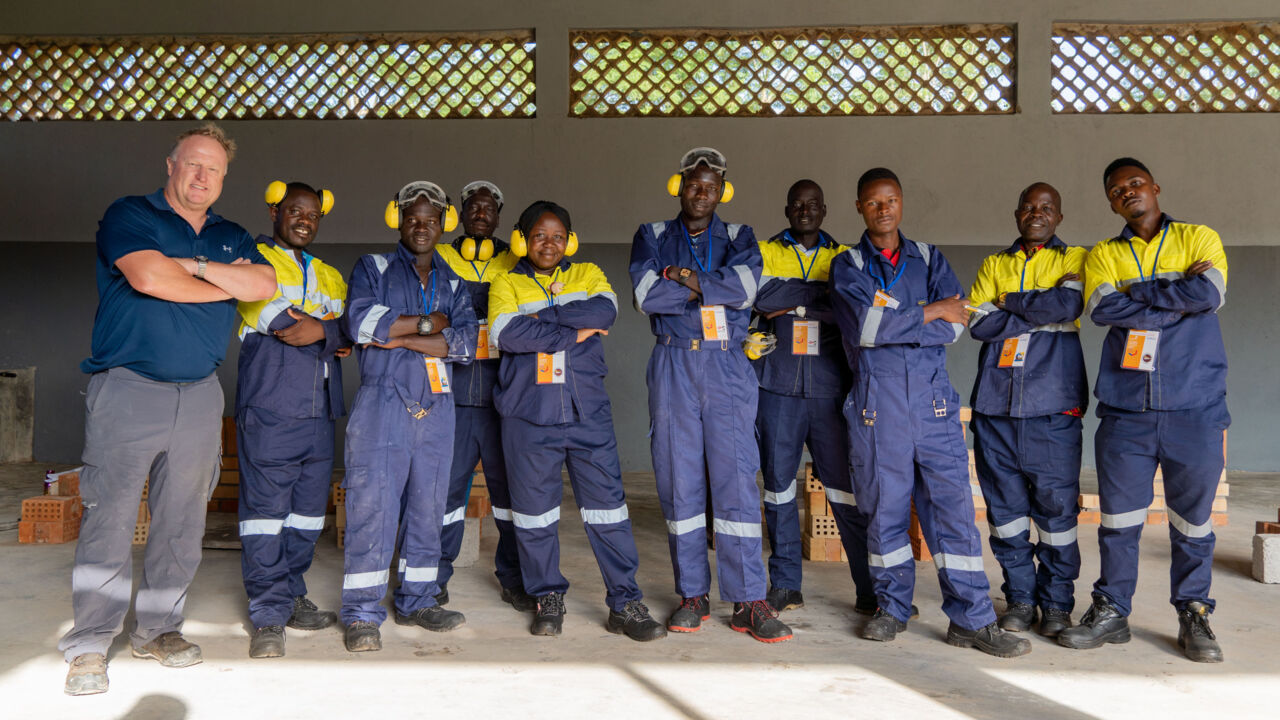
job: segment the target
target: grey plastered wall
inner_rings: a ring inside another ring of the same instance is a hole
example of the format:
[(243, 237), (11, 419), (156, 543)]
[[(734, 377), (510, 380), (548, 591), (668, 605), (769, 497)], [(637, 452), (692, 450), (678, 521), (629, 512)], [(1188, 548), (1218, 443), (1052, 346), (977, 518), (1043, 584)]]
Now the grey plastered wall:
[[(768, 235), (780, 227), (784, 190), (798, 177), (813, 177), (826, 188), (829, 232), (851, 242), (862, 228), (851, 202), (856, 178), (868, 166), (889, 165), (902, 175), (907, 195), (906, 233), (941, 245), (966, 284), (985, 254), (1012, 241), (1011, 211), (1018, 191), (1032, 180), (1049, 180), (1063, 192), (1066, 217), (1060, 233), (1071, 243), (1089, 245), (1121, 227), (1103, 202), (1099, 175), (1107, 160), (1126, 153), (1147, 159), (1163, 186), (1162, 204), (1176, 218), (1208, 224), (1222, 233), (1232, 265), (1230, 297), (1222, 316), (1231, 365), (1232, 468), (1280, 470), (1280, 449), (1271, 438), (1278, 394), (1270, 362), (1278, 348), (1275, 323), (1265, 309), (1276, 305), (1275, 272), (1280, 249), (1270, 209), (1280, 169), (1279, 115), (1057, 116), (1049, 114), (1049, 30), (1053, 20), (1171, 21), (1268, 17), (1277, 13), (1271, 0), (1225, 0), (1207, 8), (1193, 1), (1031, 3), (993, 0), (958, 3), (941, 0), (875, 5), (835, 0), (786, 5), (761, 0), (696, 7), (671, 0), (637, 3), (492, 1), (484, 4), (317, 0), (300, 7), (235, 1), (206, 5), (51, 1), (0, 5), (0, 28), (3, 33), (57, 35), (422, 31), (533, 27), (537, 34), (538, 118), (526, 120), (225, 121), (242, 148), (216, 210), (259, 233), (267, 228), (260, 192), (270, 179), (302, 179), (334, 190), (338, 202), (315, 249), (345, 271), (359, 254), (395, 240), (380, 223), (382, 204), (406, 180), (427, 177), (455, 192), (467, 180), (487, 176), (509, 194), (506, 223), (530, 200), (550, 197), (569, 207), (585, 244), (582, 256), (600, 263), (625, 299), (627, 243), (639, 222), (672, 217), (677, 207), (661, 188), (681, 152), (694, 145), (712, 144), (726, 152), (739, 197), (721, 213)], [(1018, 113), (1009, 116), (576, 120), (567, 116), (569, 28), (764, 27), (1007, 21), (1018, 26)], [(94, 306), (92, 235), (102, 211), (117, 196), (151, 191), (163, 182), (163, 157), (183, 122), (46, 122), (0, 123), (0, 252), (0, 300), (7, 311), (0, 326), (0, 368), (37, 366), (35, 457), (52, 461), (75, 461), (81, 444), (83, 379), (75, 365), (86, 355)], [(644, 366), (650, 340), (644, 320), (624, 304), (617, 331), (609, 337), (610, 384), (624, 469), (648, 468)], [(952, 379), (966, 397), (977, 350), (965, 339), (951, 352)], [(1099, 333), (1087, 327), (1084, 335), (1091, 375), (1095, 372)], [(234, 344), (221, 373), (229, 394), (234, 385)], [(350, 392), (356, 375), (353, 362), (346, 377)]]

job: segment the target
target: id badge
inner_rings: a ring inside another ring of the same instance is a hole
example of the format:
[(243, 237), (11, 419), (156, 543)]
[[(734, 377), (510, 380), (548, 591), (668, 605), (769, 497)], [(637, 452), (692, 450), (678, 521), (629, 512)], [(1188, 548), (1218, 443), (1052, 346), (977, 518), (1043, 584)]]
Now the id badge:
[(703, 336), (703, 341), (727, 341), (729, 337), (725, 307), (721, 304), (711, 306), (701, 306), (700, 310)]
[(439, 358), (425, 358), (426, 369), (431, 390), (434, 394), (451, 393), (451, 387), (448, 373), (444, 362)]
[(491, 359), (496, 359), (500, 357), (500, 353), (497, 347), (492, 341), (489, 332), (487, 320), (480, 320), (478, 326), (478, 336), (476, 352), (476, 359), (482, 360)]
[(873, 307), (887, 307), (890, 309), (895, 309), (899, 307), (900, 301), (893, 297), (886, 291), (882, 289), (877, 289), (873, 301)]
[(1146, 372), (1154, 372), (1160, 332), (1155, 330), (1134, 330), (1129, 331), (1121, 361), (1121, 368)]
[(791, 350), (793, 355), (802, 355), (815, 356), (819, 354), (819, 323), (815, 320), (795, 320), (793, 323), (792, 344)]
[(1025, 363), (1027, 350), (1031, 333), (1024, 333), (1015, 337), (1004, 340), (999, 358), (998, 367), (1003, 368), (1023, 367)]
[(558, 351), (554, 353), (537, 353), (537, 366), (536, 383), (540, 385), (549, 384), (565, 384), (565, 351)]

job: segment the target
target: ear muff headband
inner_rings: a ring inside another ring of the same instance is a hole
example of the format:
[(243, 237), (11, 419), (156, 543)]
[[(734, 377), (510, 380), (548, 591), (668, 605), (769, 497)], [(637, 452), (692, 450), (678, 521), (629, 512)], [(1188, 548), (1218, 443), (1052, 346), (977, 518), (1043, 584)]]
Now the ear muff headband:
[(492, 240), (488, 238), (484, 238), (477, 243), (476, 238), (468, 237), (463, 239), (459, 252), (462, 258), (469, 261), (488, 261), (493, 257), (495, 248)]
[[(388, 204), (384, 212), (384, 222), (390, 229), (397, 230), (400, 226), (401, 212), (396, 199), (392, 199)], [(450, 203), (443, 214), (443, 223), (442, 227), (444, 232), (451, 232), (456, 229), (459, 221), (456, 208)]]
[[(282, 202), (287, 194), (287, 184), (281, 181), (277, 180), (272, 182), (268, 185), (264, 195), (264, 199), (269, 206), (274, 206)], [(335, 201), (332, 192), (326, 189), (319, 190), (320, 208), (321, 216), (325, 216), (332, 210)]]
[[(528, 252), (528, 243), (523, 232), (517, 226), (512, 232), (510, 239), (510, 252), (517, 257), (525, 257)], [(566, 243), (565, 256), (568, 257), (573, 256), (577, 251), (579, 247), (579, 242), (577, 234), (571, 231), (568, 235)]]
[[(671, 175), (667, 182), (667, 193), (673, 197), (679, 197), (683, 183), (683, 175), (680, 173)], [(731, 202), (735, 192), (732, 183), (722, 178), (723, 188), (719, 203), (724, 204)]]

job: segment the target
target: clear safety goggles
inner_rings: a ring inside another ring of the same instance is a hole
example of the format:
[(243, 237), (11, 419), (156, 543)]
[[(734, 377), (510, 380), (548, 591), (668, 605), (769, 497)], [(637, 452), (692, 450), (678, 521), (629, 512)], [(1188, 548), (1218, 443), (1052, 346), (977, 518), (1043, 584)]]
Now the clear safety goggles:
[(699, 165), (705, 165), (714, 171), (722, 175), (727, 171), (727, 162), (725, 156), (716, 149), (708, 147), (699, 147), (689, 150), (681, 159), (679, 167), (681, 173), (687, 172), (695, 168)]
[(481, 180), (469, 183), (463, 187), (460, 196), (460, 204), (466, 204), (467, 200), (481, 190), (488, 190), (500, 209), (503, 207), (504, 203), (503, 195), (499, 188), (491, 182)]
[(402, 210), (408, 207), (422, 197), (426, 197), (431, 204), (437, 208), (442, 210), (450, 205), (449, 198), (440, 186), (428, 181), (414, 181), (404, 186), (396, 195), (396, 203), (398, 208)]

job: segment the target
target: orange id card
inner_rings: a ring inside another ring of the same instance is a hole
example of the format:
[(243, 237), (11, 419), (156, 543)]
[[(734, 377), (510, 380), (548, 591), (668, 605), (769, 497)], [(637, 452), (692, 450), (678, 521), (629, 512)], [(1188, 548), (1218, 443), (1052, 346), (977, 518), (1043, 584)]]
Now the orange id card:
[(900, 301), (893, 297), (886, 290), (877, 289), (873, 301), (873, 307), (887, 307), (891, 309), (895, 309), (900, 305)]
[(815, 356), (819, 354), (819, 323), (815, 320), (798, 320), (793, 321), (792, 346), (791, 351), (793, 355), (804, 355)]
[(547, 384), (565, 384), (565, 351), (559, 351), (554, 353), (537, 353), (536, 383), (540, 385)]
[(1153, 372), (1155, 368), (1155, 362), (1160, 332), (1155, 330), (1135, 330), (1131, 329), (1128, 334), (1123, 355), (1121, 359), (1121, 368), (1146, 372)]
[(497, 347), (491, 342), (488, 326), (486, 320), (480, 320), (478, 327), (478, 336), (476, 352), (476, 359), (483, 360), (500, 358), (500, 353)]
[(725, 307), (721, 304), (711, 306), (701, 306), (700, 310), (703, 336), (704, 341), (727, 341), (729, 337)]
[(1031, 333), (1024, 333), (1017, 336), (1003, 341), (998, 363), (998, 367), (1003, 368), (1023, 367), (1025, 363), (1027, 350)]
[(443, 361), (439, 358), (425, 358), (426, 369), (431, 390), (434, 393), (450, 393), (451, 389), (449, 377), (447, 370)]

